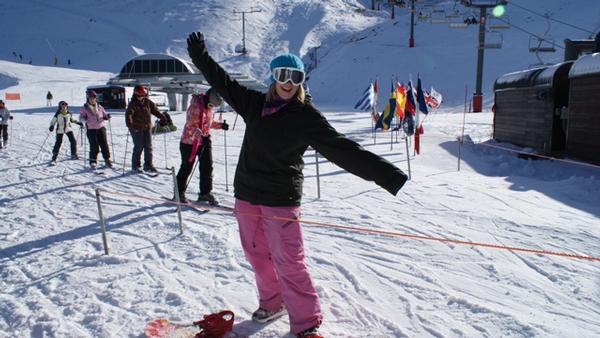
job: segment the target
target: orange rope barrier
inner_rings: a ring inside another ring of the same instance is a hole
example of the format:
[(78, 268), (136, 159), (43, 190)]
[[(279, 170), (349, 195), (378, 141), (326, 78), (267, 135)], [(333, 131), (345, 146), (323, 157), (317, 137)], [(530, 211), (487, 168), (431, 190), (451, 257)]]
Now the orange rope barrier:
[(147, 200), (158, 201), (175, 205), (180, 204), (202, 210), (210, 209), (224, 211), (234, 214), (286, 221), (297, 221), (302, 223), (328, 227), (338, 229), (391, 236), (409, 238), (419, 240), (425, 240), (456, 244), (482, 247), (512, 251), (563, 257), (600, 262), (600, 257), (545, 250), (520, 247), (508, 246), (500, 244), (486, 243), (452, 239), (441, 237), (437, 237), (404, 233), (396, 231), (357, 227), (343, 225), (303, 219), (296, 219), (274, 216), (267, 216), (226, 210), (221, 207), (208, 205), (201, 207), (192, 204), (180, 203), (164, 199), (160, 199), (137, 195), (134, 195), (101, 189), (101, 191), (111, 194), (130, 197), (134, 197)]

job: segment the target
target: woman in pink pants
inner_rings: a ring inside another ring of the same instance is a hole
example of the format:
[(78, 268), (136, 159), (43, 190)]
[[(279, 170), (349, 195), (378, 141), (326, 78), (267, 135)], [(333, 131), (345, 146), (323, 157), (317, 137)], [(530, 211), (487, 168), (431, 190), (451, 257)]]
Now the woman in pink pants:
[(289, 313), (290, 331), (298, 337), (311, 338), (323, 337), (318, 331), (322, 318), (318, 296), (304, 261), (303, 239), (299, 222), (303, 179), (303, 154), (309, 145), (329, 160), (353, 174), (375, 183), (395, 195), (407, 180), (407, 176), (390, 162), (364, 149), (360, 145), (337, 132), (311, 103), (302, 86), (305, 78), (304, 65), (298, 56), (288, 53), (277, 56), (269, 63), (273, 82), (266, 93), (251, 90), (231, 79), (228, 73), (215, 62), (208, 54), (202, 33), (192, 33), (188, 39), (188, 52), (193, 62), (203, 74), (206, 80), (244, 120), (246, 127), (234, 180), (235, 198), (235, 212), (239, 226), (241, 242), (246, 256), (254, 269), (259, 299), (259, 307), (252, 315), (253, 320), (264, 323)]

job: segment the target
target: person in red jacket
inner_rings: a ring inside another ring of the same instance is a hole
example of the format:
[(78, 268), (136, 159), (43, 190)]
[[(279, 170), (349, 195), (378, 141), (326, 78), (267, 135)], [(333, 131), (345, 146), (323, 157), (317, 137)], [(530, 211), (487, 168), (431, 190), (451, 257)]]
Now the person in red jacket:
[(322, 316), (318, 296), (304, 260), (304, 249), (300, 223), (300, 208), (303, 180), (303, 155), (309, 145), (332, 162), (353, 174), (375, 183), (395, 195), (409, 178), (401, 170), (385, 159), (364, 149), (360, 145), (337, 132), (307, 98), (302, 85), (305, 79), (304, 65), (298, 56), (288, 53), (277, 56), (270, 63), (272, 82), (267, 93), (252, 90), (231, 79), (228, 73), (209, 56), (203, 34), (198, 32), (188, 36), (188, 52), (194, 64), (202, 73), (209, 84), (244, 120), (246, 127), (234, 180), (235, 213), (239, 226), (240, 239), (246, 257), (254, 269), (259, 299), (259, 307), (252, 315), (253, 321), (265, 323), (289, 313), (291, 332), (300, 338), (322, 338), (319, 332)]
[(228, 130), (229, 126), (226, 122), (218, 122), (213, 120), (213, 108), (222, 105), (222, 98), (210, 88), (206, 93), (197, 95), (192, 95), (191, 103), (187, 110), (185, 127), (182, 133), (180, 143), (181, 165), (177, 175), (177, 181), (180, 201), (186, 204), (187, 200), (185, 194), (187, 186), (187, 180), (193, 169), (195, 159), (198, 158), (199, 164), (198, 166), (200, 175), (198, 202), (204, 201), (214, 205), (219, 203), (212, 193), (213, 167), (212, 153), (211, 128), (218, 129)]
[(157, 171), (153, 164), (152, 134), (151, 133), (152, 126), (151, 115), (158, 117), (162, 122), (166, 119), (160, 112), (155, 104), (147, 97), (148, 91), (145, 86), (139, 85), (134, 86), (134, 96), (128, 104), (125, 115), (126, 123), (132, 137), (134, 146), (132, 153), (132, 172), (137, 173), (142, 172), (141, 163), (141, 155), (144, 151), (144, 163), (143, 170), (152, 173), (156, 173)]

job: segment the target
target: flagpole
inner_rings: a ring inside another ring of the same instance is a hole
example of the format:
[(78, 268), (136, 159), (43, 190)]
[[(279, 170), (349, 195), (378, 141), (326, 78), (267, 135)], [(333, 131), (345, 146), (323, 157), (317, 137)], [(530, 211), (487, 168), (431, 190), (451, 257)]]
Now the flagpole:
[(467, 108), (468, 85), (465, 85), (465, 93), (464, 110), (463, 115), (462, 128), (461, 137), (459, 138), (458, 147), (458, 170), (456, 171), (460, 171), (461, 153), (461, 147), (464, 137), (465, 123)]

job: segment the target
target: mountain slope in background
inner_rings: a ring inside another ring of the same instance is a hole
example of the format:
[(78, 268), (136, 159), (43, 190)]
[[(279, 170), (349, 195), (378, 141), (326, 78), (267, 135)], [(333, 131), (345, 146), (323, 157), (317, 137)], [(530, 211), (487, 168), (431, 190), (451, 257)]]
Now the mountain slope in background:
[[(462, 104), (465, 84), (471, 93), (475, 83), (477, 25), (462, 29), (450, 29), (447, 25), (418, 21), (415, 30), (416, 48), (408, 48), (409, 12), (407, 8), (396, 8), (396, 18), (391, 20), (388, 6), (377, 12), (370, 9), (371, 1), (345, 0), (322, 1), (308, 0), (284, 1), (219, 1), (215, 0), (193, 1), (130, 1), (108, 2), (64, 0), (59, 2), (47, 0), (27, 1), (7, 0), (0, 3), (0, 12), (7, 14), (0, 24), (2, 49), (0, 59), (42, 65), (53, 65), (56, 56), (59, 66), (116, 73), (127, 60), (136, 55), (136, 51), (161, 52), (187, 58), (185, 39), (190, 32), (200, 30), (206, 34), (210, 53), (230, 70), (248, 74), (260, 80), (268, 81), (268, 61), (279, 52), (289, 51), (299, 53), (309, 64), (313, 47), (317, 47), (317, 69), (311, 74), (309, 84), (316, 102), (329, 109), (350, 109), (371, 80), (378, 78), (384, 84), (396, 78), (402, 81), (421, 75), (426, 87), (433, 86), (444, 93), (447, 104)], [(489, 105), (493, 81), (501, 74), (526, 68), (539, 61), (528, 49), (530, 36), (526, 32), (551, 39), (559, 45), (556, 52), (542, 56), (545, 62), (561, 62), (563, 51), (560, 47), (564, 38), (586, 39), (600, 29), (600, 3), (594, 0), (510, 0), (505, 17), (514, 27), (502, 31), (503, 49), (487, 50), (484, 65), (484, 98)], [(421, 1), (419, 10), (427, 12), (423, 4), (432, 3), (447, 13), (460, 12), (460, 17), (449, 20), (460, 20), (477, 12), (450, 1)], [(234, 52), (241, 43), (241, 16), (233, 11), (261, 10), (246, 15), (246, 44), (249, 54), (240, 55)], [(553, 19), (559, 19), (569, 25), (546, 20), (542, 15), (547, 15)], [(501, 37), (496, 31), (487, 38), (497, 40)]]

